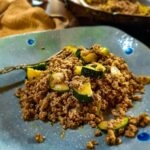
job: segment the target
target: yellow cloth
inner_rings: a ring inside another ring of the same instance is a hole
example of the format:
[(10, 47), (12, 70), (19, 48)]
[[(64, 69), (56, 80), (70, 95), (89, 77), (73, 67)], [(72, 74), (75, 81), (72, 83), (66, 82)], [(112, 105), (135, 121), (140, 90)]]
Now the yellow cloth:
[(55, 17), (51, 17), (47, 15), (43, 9), (39, 7), (33, 7), (25, 0), (0, 0), (0, 37), (8, 36), (8, 35), (24, 33), (34, 31), (38, 31), (50, 29), (59, 29), (64, 27), (65, 26), (60, 23), (59, 17), (55, 19)]

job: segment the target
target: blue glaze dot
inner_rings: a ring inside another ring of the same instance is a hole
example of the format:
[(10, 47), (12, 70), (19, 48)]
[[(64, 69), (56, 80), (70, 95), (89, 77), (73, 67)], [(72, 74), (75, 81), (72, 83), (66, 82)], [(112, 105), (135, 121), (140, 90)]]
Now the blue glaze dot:
[(124, 50), (127, 55), (129, 55), (133, 53), (133, 48), (129, 47)]
[(137, 135), (138, 140), (143, 141), (148, 141), (150, 138), (150, 134), (146, 133), (147, 132), (143, 132)]
[(35, 41), (34, 39), (28, 39), (27, 42), (27, 44), (32, 45), (36, 42)]

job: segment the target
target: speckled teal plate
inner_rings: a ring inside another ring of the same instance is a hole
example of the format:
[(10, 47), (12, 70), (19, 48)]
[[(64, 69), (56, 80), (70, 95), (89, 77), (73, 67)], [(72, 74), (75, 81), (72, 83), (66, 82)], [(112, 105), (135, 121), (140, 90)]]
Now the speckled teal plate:
[[(99, 43), (109, 48), (111, 52), (112, 52), (122, 57), (126, 60), (129, 65), (129, 67), (133, 72), (137, 74), (150, 75), (150, 50), (144, 45), (132, 37), (121, 31), (115, 28), (104, 26), (99, 27), (93, 27), (75, 28), (59, 31), (48, 31), (21, 35), (8, 37), (0, 40), (0, 68), (8, 66), (20, 64), (25, 63), (34, 63), (49, 57), (54, 54), (61, 48), (66, 45), (82, 45), (88, 47), (95, 43)], [(19, 105), (18, 100), (14, 95), (16, 88), (22, 86), (25, 75), (24, 71), (19, 70), (5, 75), (0, 75), (0, 150), (84, 150), (86, 142), (91, 139), (95, 139), (91, 128), (87, 125), (77, 130), (67, 130), (65, 134), (63, 139), (61, 135), (63, 131), (59, 124), (55, 124), (53, 127), (48, 123), (44, 123), (40, 121), (24, 122), (21, 118), (21, 110)], [(104, 141), (104, 136), (96, 138), (100, 144), (95, 149), (108, 150), (134, 150), (132, 149), (141, 150), (150, 150), (150, 141), (141, 142), (137, 138), (131, 139), (123, 138), (123, 144), (116, 146), (107, 146)], [(145, 93), (141, 102), (135, 102), (134, 108), (130, 109), (128, 113), (135, 115), (145, 111), (150, 113), (150, 103), (149, 99), (150, 95), (150, 86), (145, 86)], [(41, 133), (46, 136), (46, 140), (43, 144), (38, 144), (34, 142), (33, 137), (36, 133)], [(140, 129), (139, 133), (144, 132), (150, 133), (150, 127), (146, 127), (148, 128)]]

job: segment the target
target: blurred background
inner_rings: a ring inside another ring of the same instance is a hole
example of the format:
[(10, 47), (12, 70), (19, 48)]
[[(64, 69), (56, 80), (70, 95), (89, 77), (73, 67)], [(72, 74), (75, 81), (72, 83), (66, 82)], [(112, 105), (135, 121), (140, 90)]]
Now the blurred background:
[[(106, 25), (116, 27), (126, 32), (144, 43), (150, 48), (150, 0), (0, 0), (0, 37), (2, 37), (14, 34), (18, 34), (27, 32), (47, 30), (60, 29), (83, 26)], [(106, 3), (106, 6), (100, 5)], [(120, 11), (124, 10), (124, 12)]]
[[(116, 27), (121, 29), (134, 37), (138, 39), (150, 47), (150, 16), (148, 17), (144, 17), (133, 16), (135, 17), (128, 15), (129, 16), (119, 15), (113, 15), (113, 16), (106, 13), (101, 13), (97, 11), (90, 9), (89, 9), (84, 6), (79, 5), (77, 4), (79, 0), (43, 0), (43, 3), (39, 4), (39, 6), (43, 8), (46, 12), (48, 15), (55, 14), (60, 14), (66, 16), (69, 20), (70, 23), (69, 23), (68, 27), (79, 26), (83, 26), (104, 25), (108, 25)], [(30, 0), (30, 3), (33, 5), (31, 6), (36, 6), (36, 4), (37, 0)], [(150, 1), (149, 0), (144, 1), (148, 6), (150, 3)]]

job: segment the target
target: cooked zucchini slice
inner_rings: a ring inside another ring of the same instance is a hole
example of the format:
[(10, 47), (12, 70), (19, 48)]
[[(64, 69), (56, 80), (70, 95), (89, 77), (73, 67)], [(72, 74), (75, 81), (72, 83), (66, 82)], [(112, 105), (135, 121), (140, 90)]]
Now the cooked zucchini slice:
[(76, 57), (80, 58), (81, 56), (81, 49), (77, 49), (76, 53), (75, 54)]
[(96, 78), (102, 78), (106, 70), (106, 69), (102, 64), (98, 63), (92, 63), (94, 64), (89, 64), (85, 66), (83, 66), (81, 71), (81, 75), (83, 75), (87, 77)]
[(47, 65), (45, 64), (47, 63), (41, 63), (31, 66), (26, 67), (28, 68), (32, 68), (36, 70), (46, 70)]
[(58, 92), (64, 92), (69, 91), (69, 86), (67, 84), (63, 83), (58, 83), (60, 84), (56, 84), (52, 86), (51, 85), (51, 89)]
[(42, 70), (38, 70), (31, 68), (28, 67), (26, 71), (27, 71), (27, 79), (29, 79), (29, 80), (37, 77), (41, 75), (43, 72)]
[(98, 57), (95, 53), (90, 51), (91, 50), (82, 50), (81, 52), (81, 49), (78, 53), (80, 54), (79, 57), (80, 58), (86, 63), (96, 62), (98, 58)]
[(96, 50), (96, 53), (104, 56), (108, 56), (109, 54), (109, 49), (105, 47), (100, 47), (100, 48)]
[[(114, 131), (115, 130), (117, 130), (124, 127), (128, 124), (129, 120), (128, 117), (123, 117), (125, 118), (119, 118), (117, 121), (115, 120), (112, 121)], [(101, 123), (97, 126), (102, 130), (107, 130), (108, 128), (109, 121), (104, 121), (100, 122)]]
[(74, 69), (74, 74), (76, 75), (80, 75), (81, 73), (82, 66), (75, 66)]
[(81, 52), (83, 50), (75, 46), (65, 46), (67, 47), (63, 47), (65, 48), (77, 57), (80, 58)]
[(106, 56), (109, 55), (109, 50), (107, 49), (109, 48), (103, 47), (100, 52), (101, 54)]
[(55, 72), (51, 74), (50, 77), (50, 88), (55, 91), (60, 92), (64, 92), (69, 90), (69, 86), (68, 85), (64, 83), (64, 74), (61, 72)]
[(67, 46), (63, 47), (72, 53), (75, 54), (77, 53), (75, 52), (79, 49), (75, 46), (71, 45)]
[(59, 83), (63, 82), (64, 80), (64, 74), (61, 72), (53, 72), (50, 76), (50, 80), (52, 84)]
[(81, 89), (75, 89), (74, 87), (73, 92), (73, 96), (77, 99), (78, 99), (79, 102), (83, 103), (87, 103), (92, 101), (93, 92), (91, 88), (91, 84), (89, 83), (86, 83), (82, 84), (83, 85), (79, 88)]
[(27, 74), (27, 79), (32, 79), (38, 77), (42, 72), (43, 74), (44, 69), (45, 71), (47, 66), (46, 63), (38, 63), (40, 64), (30, 65), (32, 66), (27, 66), (27, 68), (25, 70)]
[(84, 54), (83, 56), (81, 52), (81, 57), (84, 61), (86, 63), (96, 62), (98, 57), (97, 56), (96, 54), (91, 52), (91, 53), (88, 54), (84, 56)]

